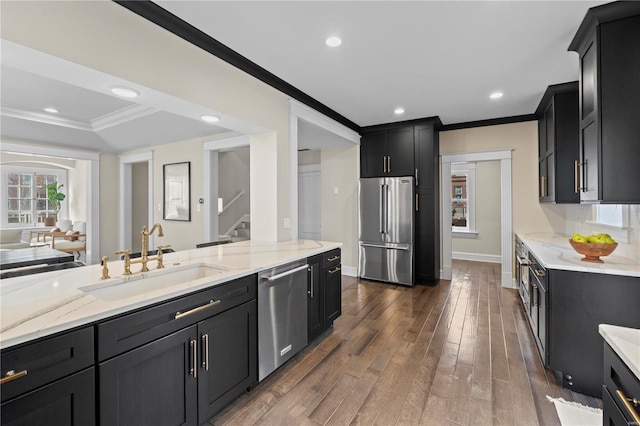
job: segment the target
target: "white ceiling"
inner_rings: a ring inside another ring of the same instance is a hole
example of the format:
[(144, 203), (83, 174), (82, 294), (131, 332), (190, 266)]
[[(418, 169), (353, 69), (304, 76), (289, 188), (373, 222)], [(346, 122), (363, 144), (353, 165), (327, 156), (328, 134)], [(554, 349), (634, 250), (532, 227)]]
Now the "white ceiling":
[[(412, 1), (155, 1), (160, 5), (319, 101), (361, 126), (439, 115), (446, 124), (534, 113), (546, 86), (578, 79), (577, 54), (567, 51), (567, 47), (588, 8), (605, 2), (597, 1), (518, 1), (472, 2)], [(2, 138), (58, 145), (91, 150), (120, 152), (189, 139), (210, 137), (233, 130), (243, 133), (260, 132), (255, 125), (150, 89), (2, 40), (0, 105), (2, 109), (0, 128)], [(302, 120), (299, 125), (300, 149), (315, 149), (349, 143)], [(125, 84), (144, 94), (134, 102), (116, 97), (107, 90), (115, 84)], [(197, 118), (205, 112), (224, 116), (219, 126), (204, 123)], [(325, 46), (324, 41), (329, 34), (343, 37), (343, 45), (335, 49)], [(488, 95), (498, 89), (505, 93), (502, 99), (490, 102)], [(52, 116), (41, 110), (54, 105), (61, 113)], [(392, 110), (399, 106), (406, 108), (406, 114), (397, 117)]]
[[(181, 1), (154, 1), (159, 5), (361, 126), (439, 115), (444, 124), (482, 120), (533, 113), (547, 86), (578, 79), (578, 54), (566, 50), (588, 8), (606, 2), (598, 1), (210, 1)], [(343, 38), (342, 47), (328, 48), (323, 41), (332, 34)], [(488, 95), (495, 91), (505, 92), (502, 100), (490, 101)], [(407, 112), (401, 116), (394, 115), (393, 110), (401, 105)]]

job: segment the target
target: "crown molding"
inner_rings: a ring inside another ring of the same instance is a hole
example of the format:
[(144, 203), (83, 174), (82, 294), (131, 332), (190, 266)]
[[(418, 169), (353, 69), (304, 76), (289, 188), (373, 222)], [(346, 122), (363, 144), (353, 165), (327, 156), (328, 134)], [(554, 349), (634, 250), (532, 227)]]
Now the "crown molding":
[(157, 109), (149, 106), (138, 104), (134, 104), (92, 120), (90, 125), (95, 132), (107, 129), (111, 127), (126, 123), (133, 120), (158, 112)]
[(86, 131), (93, 131), (92, 126), (88, 123), (82, 121), (69, 119), (38, 112), (25, 110), (5, 105), (1, 105), (1, 111), (2, 115), (25, 120), (58, 126), (71, 128)]

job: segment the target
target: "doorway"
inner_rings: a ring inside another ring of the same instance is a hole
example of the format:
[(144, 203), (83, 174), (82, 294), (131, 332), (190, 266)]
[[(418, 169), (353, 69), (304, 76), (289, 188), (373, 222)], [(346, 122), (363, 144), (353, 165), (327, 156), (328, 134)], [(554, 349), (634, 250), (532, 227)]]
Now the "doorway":
[(298, 232), (299, 238), (311, 240), (321, 240), (321, 168), (319, 163), (314, 164), (300, 164), (298, 167), (298, 223), (299, 227)]
[[(121, 249), (130, 248), (132, 252), (139, 252), (141, 248), (141, 240), (134, 237), (139, 235), (143, 226), (149, 226), (154, 223), (153, 204), (153, 153), (150, 151), (141, 153), (119, 156), (119, 166), (120, 184), (119, 216), (121, 220), (119, 224), (119, 239), (118, 244)], [(154, 247), (153, 236), (149, 236), (148, 247)]]
[(441, 200), (442, 212), (442, 265), (441, 278), (450, 280), (452, 276), (452, 192), (452, 182), (451, 178), (452, 164), (457, 163), (493, 161), (500, 161), (500, 215), (501, 219), (500, 234), (500, 243), (501, 283), (503, 287), (513, 288), (512, 267), (513, 262), (512, 227), (512, 203), (511, 164), (512, 154), (511, 150), (472, 153), (446, 154), (441, 156), (442, 165), (441, 172), (443, 177), (442, 182)]

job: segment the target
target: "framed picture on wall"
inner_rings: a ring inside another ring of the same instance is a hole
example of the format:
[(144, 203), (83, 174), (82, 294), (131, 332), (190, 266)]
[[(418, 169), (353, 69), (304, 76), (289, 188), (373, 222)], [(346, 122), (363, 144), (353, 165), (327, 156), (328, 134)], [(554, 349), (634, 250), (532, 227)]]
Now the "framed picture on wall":
[(164, 220), (187, 221), (191, 221), (190, 200), (190, 162), (183, 162), (163, 165), (164, 205), (163, 216)]

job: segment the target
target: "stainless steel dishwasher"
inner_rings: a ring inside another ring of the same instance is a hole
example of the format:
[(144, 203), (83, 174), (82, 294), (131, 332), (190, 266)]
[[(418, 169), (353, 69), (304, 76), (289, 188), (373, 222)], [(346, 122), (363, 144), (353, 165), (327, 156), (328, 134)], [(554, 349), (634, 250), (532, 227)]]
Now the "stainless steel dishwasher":
[(307, 300), (308, 266), (305, 261), (298, 261), (260, 272), (258, 276), (258, 311), (259, 369), (258, 380), (262, 380), (307, 345)]

